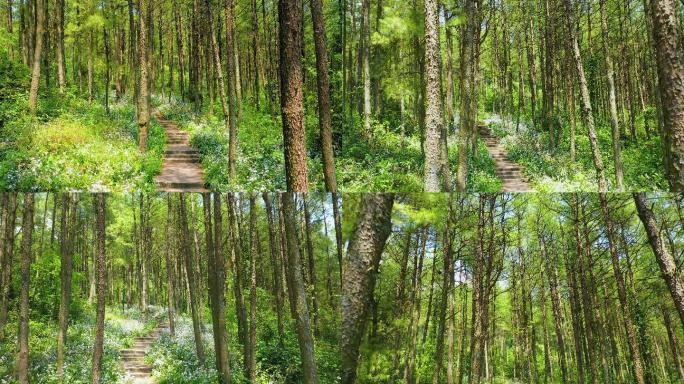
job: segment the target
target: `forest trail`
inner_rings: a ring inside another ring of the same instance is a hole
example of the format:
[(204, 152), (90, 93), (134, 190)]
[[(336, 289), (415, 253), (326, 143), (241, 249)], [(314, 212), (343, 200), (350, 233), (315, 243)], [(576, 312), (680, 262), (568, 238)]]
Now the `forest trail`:
[(159, 175), (155, 177), (155, 182), (158, 190), (166, 192), (207, 192), (204, 177), (204, 173), (201, 167), (199, 153), (196, 149), (190, 146), (188, 133), (180, 129), (177, 124), (171, 121), (163, 119), (162, 115), (158, 111), (154, 114), (159, 123), (166, 130), (167, 146), (164, 154), (162, 167)]
[(478, 129), (479, 135), (484, 141), (491, 156), (495, 162), (496, 172), (503, 183), (502, 192), (529, 192), (534, 190), (526, 180), (524, 175), (522, 174), (520, 165), (509, 160), (507, 152), (500, 143), (499, 138), (493, 135), (489, 126), (485, 124), (479, 124)]
[(143, 337), (136, 337), (131, 348), (121, 350), (121, 356), (126, 374), (130, 379), (130, 384), (149, 384), (154, 383), (152, 376), (152, 367), (145, 363), (144, 359), (150, 346), (157, 340), (163, 331), (167, 331), (169, 328), (168, 322), (160, 325), (147, 336)]

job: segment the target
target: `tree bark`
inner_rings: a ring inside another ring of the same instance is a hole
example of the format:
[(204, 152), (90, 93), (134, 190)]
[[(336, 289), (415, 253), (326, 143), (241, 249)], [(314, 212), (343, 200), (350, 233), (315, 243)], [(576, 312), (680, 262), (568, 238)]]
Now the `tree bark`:
[(633, 310), (628, 297), (624, 277), (620, 268), (618, 251), (615, 236), (613, 221), (605, 193), (600, 193), (599, 198), (605, 222), (607, 235), (613, 270), (617, 284), (618, 292), (618, 296), (622, 309), (623, 320), (627, 334), (627, 338), (631, 354), (634, 374), (638, 384), (645, 384), (644, 369), (644, 363), (638, 340), (634, 323), (632, 317)]
[(255, 382), (256, 378), (256, 337), (257, 315), (257, 294), (256, 290), (257, 278), (257, 265), (256, 261), (258, 257), (258, 241), (256, 207), (256, 197), (252, 194), (249, 199), (250, 217), (250, 223), (249, 227), (250, 231), (250, 315), (249, 338), (249, 358), (246, 367), (248, 375), (247, 376), (251, 382)]
[(668, 179), (673, 191), (684, 191), (684, 65), (682, 61), (682, 51), (680, 30), (676, 4), (674, 0), (652, 0), (650, 4), (653, 38), (656, 49), (657, 68), (662, 110), (664, 157)]
[(279, 12), (280, 30), (279, 35), (281, 108), (284, 142), (284, 147), (287, 188), (288, 192), (306, 192), (308, 188), (307, 154), (305, 138), (303, 103), (303, 89), (301, 55), (302, 33), (302, 13), (301, 0), (279, 0)]
[(168, 305), (168, 309), (169, 329), (171, 337), (175, 339), (175, 305), (176, 301), (175, 294), (175, 281), (173, 263), (172, 265), (170, 250), (170, 245), (171, 239), (175, 238), (175, 236), (172, 237), (170, 230), (171, 220), (173, 213), (171, 195), (167, 193), (167, 216), (165, 229), (166, 233), (165, 252), (165, 257), (167, 277)]
[(197, 292), (195, 279), (193, 254), (191, 245), (189, 235), (186, 207), (185, 194), (180, 194), (179, 217), (181, 243), (185, 261), (187, 280), (189, 287), (189, 301), (192, 317), (194, 338), (197, 357), (201, 366), (205, 366), (205, 358), (201, 327), (197, 305)]
[(579, 82), (581, 99), (581, 103), (583, 115), (588, 132), (588, 135), (591, 148), (594, 165), (597, 173), (598, 189), (601, 193), (607, 191), (607, 185), (605, 177), (604, 168), (596, 133), (591, 101), (578, 41), (574, 19), (574, 8), (571, 0), (563, 0), (565, 5), (565, 9), (568, 16), (566, 17), (570, 38), (570, 48)]
[(139, 0), (140, 5), (138, 10), (139, 18), (138, 47), (139, 78), (138, 107), (139, 147), (140, 152), (144, 153), (147, 149), (147, 139), (150, 122), (149, 87), (148, 39), (148, 14), (149, 10), (148, 3), (151, 0)]
[(426, 98), (425, 105), (425, 123), (426, 129), (424, 145), (425, 160), (424, 171), (424, 191), (429, 192), (439, 192), (443, 189), (449, 190), (449, 179), (442, 179), (444, 162), (441, 149), (443, 128), (444, 130), (443, 112), (441, 96), (441, 53), (439, 33), (439, 20), (437, 0), (425, 0), (425, 65), (426, 73), (425, 92)]
[(302, 363), (303, 377), (304, 384), (318, 384), (318, 377), (314, 351), (314, 341), (311, 330), (308, 305), (307, 301), (300, 250), (296, 231), (295, 206), (292, 193), (283, 193), (282, 197), (287, 251), (287, 275), (288, 289), (290, 293), (292, 314), (295, 323)]
[(350, 238), (344, 268), (342, 292), (342, 311), (343, 315), (341, 335), (342, 353), (342, 384), (356, 384), (359, 347), (364, 333), (375, 284), (375, 274), (386, 242), (391, 232), (391, 218), (394, 195), (390, 194), (364, 194), (361, 198), (361, 206), (359, 214)]
[(322, 156), (323, 170), (325, 186), (327, 192), (337, 192), (337, 184), (335, 172), (333, 143), (331, 121), (329, 68), (327, 50), (327, 45), (325, 31), (325, 24), (322, 0), (311, 0), (310, 3), (312, 18), (316, 60), (318, 101), (318, 114)]
[(35, 114), (37, 106), (39, 86), (40, 86), (41, 66), (41, 62), (43, 46), (43, 41), (45, 18), (45, 2), (48, 0), (36, 0), (36, 6), (35, 45), (33, 53), (32, 70), (29, 98), (29, 109), (31, 114)]
[(24, 207), (22, 219), (21, 280), (21, 288), (19, 300), (18, 333), (17, 341), (18, 345), (16, 359), (16, 374), (17, 382), (21, 384), (29, 384), (29, 296), (31, 272), (31, 264), (33, 256), (32, 251), (33, 220), (34, 210), (34, 195), (29, 193), (24, 195)]
[(73, 269), (72, 255), (73, 249), (72, 240), (72, 232), (75, 228), (77, 210), (76, 203), (76, 196), (71, 196), (65, 192), (62, 197), (62, 215), (60, 225), (60, 236), (61, 244), (60, 249), (61, 261), (60, 265), (61, 285), (61, 290), (59, 314), (59, 327), (57, 345), (56, 370), (59, 377), (62, 377), (64, 372), (64, 352), (67, 336), (69, 320), (69, 309), (71, 301), (72, 269)]
[(599, 4), (601, 20), (602, 48), (605, 61), (607, 76), (609, 105), (611, 125), (611, 129), (616, 181), (616, 189), (620, 192), (624, 190), (624, 182), (620, 133), (620, 129), (618, 121), (618, 114), (616, 100), (615, 84), (613, 62), (609, 52), (608, 29), (605, 0), (600, 0)]
[(94, 209), (96, 213), (96, 225), (95, 229), (96, 233), (95, 245), (96, 263), (95, 270), (97, 274), (97, 296), (96, 327), (93, 360), (93, 384), (99, 384), (102, 379), (102, 363), (104, 351), (105, 301), (105, 297), (107, 289), (106, 270), (105, 230), (106, 230), (105, 222), (106, 194), (96, 194), (94, 197)]
[(677, 309), (681, 323), (684, 325), (684, 280), (679, 272), (675, 258), (666, 247), (660, 235), (660, 230), (654, 216), (652, 209), (647, 205), (645, 193), (635, 193), (633, 196), (635, 201), (638, 214), (643, 224), (649, 240), (650, 245), (657, 260), (662, 275), (668, 287), (674, 303)]

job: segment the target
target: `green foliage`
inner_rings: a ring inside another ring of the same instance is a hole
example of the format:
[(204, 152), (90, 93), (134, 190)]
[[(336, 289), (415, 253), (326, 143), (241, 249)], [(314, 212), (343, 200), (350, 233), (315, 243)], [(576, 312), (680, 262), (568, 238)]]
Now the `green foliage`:
[(88, 103), (84, 100), (71, 96), (48, 95), (41, 100), (38, 120), (19, 118), (10, 121), (2, 129), (2, 134), (14, 143), (10, 146), (6, 146), (0, 154), (0, 185), (1, 189), (26, 190), (46, 190), (55, 191), (66, 190), (117, 191), (148, 188), (154, 175), (160, 168), (164, 141), (163, 130), (156, 123), (151, 126), (149, 137), (149, 151), (143, 156), (137, 150), (137, 126), (133, 107), (123, 102), (112, 105), (111, 115), (101, 105)]
[[(391, 122), (381, 122), (373, 121), (371, 138), (364, 138), (359, 127), (347, 133), (343, 140), (344, 145), (337, 159), (337, 165), (340, 175), (340, 184), (345, 191), (406, 191), (419, 191), (423, 189), (423, 155), (420, 141), (416, 134), (408, 135), (399, 127), (393, 126)], [(471, 156), (469, 162), (469, 190), (486, 192), (500, 190), (501, 182), (495, 174), (495, 166), (483, 142), (479, 142), (475, 156)], [(458, 155), (456, 137), (452, 135), (449, 139), (449, 161), (453, 184), (458, 164)]]

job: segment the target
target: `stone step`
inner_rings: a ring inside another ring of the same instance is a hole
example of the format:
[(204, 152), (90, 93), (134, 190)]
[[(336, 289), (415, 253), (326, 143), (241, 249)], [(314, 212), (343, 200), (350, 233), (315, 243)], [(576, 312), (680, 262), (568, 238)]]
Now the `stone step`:
[(164, 156), (163, 161), (169, 163), (200, 163), (200, 159), (197, 155), (192, 157), (165, 157)]

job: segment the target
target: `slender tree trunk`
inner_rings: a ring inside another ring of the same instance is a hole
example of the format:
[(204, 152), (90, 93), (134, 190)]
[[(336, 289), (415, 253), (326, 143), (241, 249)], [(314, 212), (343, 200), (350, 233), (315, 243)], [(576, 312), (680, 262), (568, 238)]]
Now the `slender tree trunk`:
[(643, 224), (649, 240), (650, 244), (659, 266), (663, 277), (670, 291), (673, 301), (678, 312), (681, 323), (684, 325), (684, 281), (678, 269), (677, 262), (672, 254), (666, 247), (660, 235), (660, 230), (652, 210), (647, 204), (645, 193), (635, 193), (633, 196), (635, 201), (638, 214)]
[(257, 276), (258, 241), (256, 207), (256, 199), (255, 195), (250, 195), (249, 201), (250, 211), (250, 299), (250, 316), (249, 339), (249, 351), (250, 351), (248, 363), (246, 366), (249, 380), (254, 383), (256, 379), (256, 337), (257, 315), (257, 294), (256, 290)]
[(279, 342), (282, 346), (284, 342), (284, 329), (282, 309), (283, 305), (283, 291), (282, 280), (280, 272), (281, 268), (280, 263), (281, 258), (280, 253), (278, 237), (276, 231), (273, 214), (273, 208), (270, 196), (265, 191), (262, 196), (263, 196), (266, 211), (269, 233), (269, 243), (271, 255), (271, 261), (273, 265), (273, 276), (276, 293), (275, 295), (276, 303), (277, 325), (279, 340)]
[(17, 341), (18, 345), (16, 359), (16, 379), (19, 384), (29, 384), (29, 297), (31, 270), (31, 264), (33, 256), (32, 251), (32, 245), (34, 205), (34, 195), (29, 193), (24, 195), (24, 207), (22, 219), (22, 229), (21, 288), (19, 300), (18, 333)]
[(605, 0), (599, 2), (601, 21), (602, 45), (607, 74), (609, 106), (611, 122), (611, 129), (613, 145), (613, 153), (617, 186), (618, 191), (624, 191), (623, 168), (621, 150), (620, 127), (619, 128), (616, 100), (615, 84), (613, 62), (609, 52), (608, 29)]
[(236, 99), (236, 83), (237, 85), (235, 55), (236, 50), (234, 40), (234, 0), (227, 0), (224, 7), (225, 17), (225, 22), (227, 59), (228, 85), (229, 115), (229, 177), (234, 181), (236, 174), (236, 160), (235, 160), (237, 145), (237, 130), (238, 102)]
[[(439, 309), (438, 327), (436, 345), (436, 351), (435, 358), (436, 362), (433, 377), (433, 384), (437, 384), (441, 382), (440, 377), (443, 365), (444, 345), (444, 333), (447, 332), (446, 320), (447, 316), (447, 307), (450, 295), (451, 288), (453, 281), (454, 271), (453, 252), (452, 248), (450, 222), (452, 213), (452, 197), (448, 197), (449, 201), (449, 207), (447, 213), (443, 238), (443, 246), (444, 264), (442, 276), (442, 288)], [(449, 334), (450, 342), (450, 351), (453, 344), (453, 336)]]
[(175, 305), (176, 301), (175, 294), (175, 281), (173, 263), (172, 265), (170, 250), (170, 242), (173, 238), (170, 232), (171, 220), (173, 213), (171, 195), (167, 193), (167, 217), (165, 229), (166, 233), (165, 252), (165, 257), (167, 277), (168, 303), (168, 310), (169, 328), (171, 337), (175, 339)]
[(187, 279), (189, 287), (189, 302), (192, 316), (194, 337), (196, 352), (199, 363), (203, 366), (205, 365), (205, 357), (198, 311), (197, 304), (197, 292), (195, 279), (193, 254), (191, 245), (189, 235), (186, 207), (185, 194), (180, 194), (179, 216), (182, 248), (184, 254)]
[(465, 0), (465, 7), (467, 18), (463, 33), (461, 52), (461, 78), (459, 126), (457, 189), (460, 193), (466, 191), (468, 170), (468, 153), (469, 141), (476, 136), (477, 116), (477, 79), (479, 71), (479, 50), (481, 21), (480, 23), (481, 0)]
[(652, 0), (650, 4), (650, 17), (652, 21), (653, 41), (655, 45), (662, 112), (664, 159), (667, 174), (671, 188), (675, 191), (684, 191), (684, 65), (682, 61), (682, 46), (680, 32), (680, 22), (677, 16), (677, 8), (674, 0)]
[(633, 322), (632, 315), (633, 310), (628, 297), (624, 277), (620, 268), (618, 251), (615, 236), (613, 222), (608, 204), (606, 194), (600, 193), (599, 198), (605, 222), (612, 264), (618, 290), (618, 296), (622, 309), (622, 313), (633, 365), (633, 369), (636, 381), (640, 384), (645, 383), (644, 370), (644, 363), (638, 341), (635, 326)]
[(375, 284), (375, 274), (387, 239), (391, 232), (391, 217), (394, 195), (390, 194), (367, 194), (362, 196), (360, 212), (351, 235), (344, 267), (342, 294), (342, 306), (343, 310), (342, 327), (342, 384), (354, 384), (357, 379), (357, 369), (360, 343), (364, 333), (369, 311), (368, 311)]
[(3, 247), (2, 251), (3, 257), (0, 267), (0, 302), (0, 340), (4, 339), (4, 328), (7, 323), (8, 315), (9, 299), (12, 277), (12, 268), (11, 268), (14, 252), (15, 228), (17, 204), (17, 194), (9, 194), (5, 208), (3, 223)]
[(35, 45), (33, 53), (32, 70), (29, 98), (29, 109), (31, 114), (35, 114), (37, 105), (40, 82), (41, 70), (41, 61), (43, 46), (43, 41), (45, 18), (45, 2), (48, 0), (36, 0), (36, 6)]
[[(64, 19), (65, 15), (64, 8), (65, 7), (64, 0), (56, 0), (56, 28), (57, 46), (55, 50), (57, 62), (57, 69), (59, 89), (60, 94), (64, 94), (65, 90), (66, 82), (65, 49), (64, 48)], [(11, 0), (9, 2), (11, 10)], [(11, 12), (10, 14), (10, 21), (11, 19)]]
[(61, 245), (60, 249), (61, 259), (60, 267), (61, 283), (61, 291), (59, 315), (59, 328), (57, 342), (57, 350), (56, 365), (57, 375), (61, 378), (64, 372), (64, 356), (69, 320), (69, 311), (71, 300), (72, 270), (73, 269), (72, 260), (73, 245), (72, 232), (75, 228), (77, 211), (75, 196), (71, 196), (65, 193), (62, 197), (62, 215), (60, 225), (61, 234), (60, 235)]
[(149, 10), (148, 3), (151, 0), (139, 0), (140, 6), (138, 10), (139, 18), (138, 46), (139, 78), (139, 87), (137, 105), (138, 103), (139, 150), (144, 153), (147, 149), (147, 139), (150, 122), (149, 87), (148, 39), (148, 14)]
[(370, 62), (370, 41), (370, 0), (362, 0), (361, 40), (361, 62), (363, 78), (363, 107), (364, 129), (363, 134), (369, 137), (372, 135), (371, 128), (371, 85)]
[(337, 192), (337, 185), (335, 171), (333, 143), (331, 121), (330, 92), (329, 68), (327, 50), (327, 45), (325, 31), (325, 24), (322, 0), (311, 0), (310, 4), (312, 17), (316, 60), (318, 101), (318, 112), (322, 157), (325, 187), (327, 192)]
[(302, 13), (301, 0), (279, 0), (280, 40), (280, 80), (281, 106), (283, 133), (285, 146), (284, 150), (287, 186), (288, 192), (306, 192), (308, 188), (307, 154), (305, 138), (303, 104), (302, 66), (301, 62), (302, 26)]
[(106, 270), (106, 257), (105, 242), (106, 236), (105, 232), (106, 228), (105, 222), (106, 198), (106, 194), (96, 194), (94, 197), (94, 209), (96, 213), (96, 226), (95, 230), (96, 234), (95, 242), (96, 254), (96, 265), (94, 269), (97, 274), (97, 299), (96, 322), (96, 327), (93, 360), (93, 384), (99, 384), (102, 380), (102, 362), (104, 353), (105, 297), (107, 289)]
[(605, 177), (604, 168), (596, 133), (591, 101), (578, 41), (574, 19), (574, 8), (571, 0), (563, 0), (565, 5), (567, 24), (569, 32), (571, 53), (573, 57), (575, 68), (579, 81), (582, 111), (586, 126), (588, 131), (588, 135), (591, 148), (594, 165), (597, 173), (598, 190), (602, 192), (607, 191), (607, 185)]
[(290, 305), (296, 329), (302, 362), (303, 378), (304, 384), (318, 384), (318, 377), (314, 351), (314, 341), (311, 330), (308, 305), (307, 301), (300, 250), (296, 230), (295, 206), (292, 193), (284, 193), (282, 197), (287, 251), (287, 278), (291, 301)]

